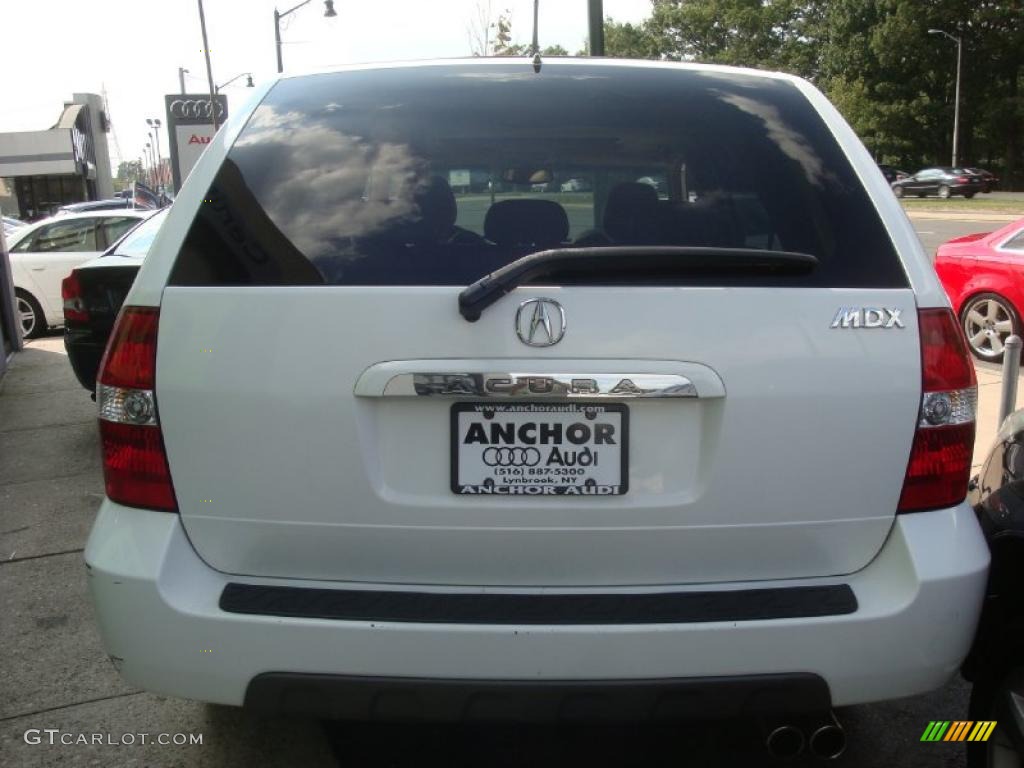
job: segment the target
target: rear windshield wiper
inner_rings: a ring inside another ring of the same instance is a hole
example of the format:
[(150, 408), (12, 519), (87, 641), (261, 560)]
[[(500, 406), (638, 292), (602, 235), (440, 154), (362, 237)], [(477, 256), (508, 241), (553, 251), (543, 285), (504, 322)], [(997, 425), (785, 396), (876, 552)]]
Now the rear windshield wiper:
[(660, 275), (673, 274), (722, 275), (745, 274), (798, 275), (810, 273), (820, 263), (813, 255), (795, 252), (738, 248), (664, 246), (604, 246), (550, 249), (528, 254), (481, 278), (461, 291), (458, 298), (460, 314), (471, 323), (477, 321), (485, 309), (518, 286), (542, 277), (584, 275)]

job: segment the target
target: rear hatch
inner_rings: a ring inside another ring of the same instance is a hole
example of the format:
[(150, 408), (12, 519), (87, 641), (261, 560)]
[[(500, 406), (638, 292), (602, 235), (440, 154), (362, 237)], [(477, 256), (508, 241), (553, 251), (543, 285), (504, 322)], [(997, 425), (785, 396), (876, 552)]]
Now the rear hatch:
[[(161, 302), (156, 391), (169, 463), (183, 523), (198, 554), (219, 571), (245, 575), (413, 584), (594, 586), (746, 581), (841, 574), (858, 570), (878, 552), (892, 524), (914, 435), (922, 384), (915, 301), (895, 250), (856, 174), (820, 116), (789, 80), (700, 70), (546, 62), (540, 75), (521, 62), (476, 62), (334, 73), (281, 81), (270, 91), (230, 150), (191, 225)], [(603, 248), (586, 269), (558, 268), (502, 286), (508, 293), (480, 312), (460, 314), (460, 293), (488, 274), (539, 250)], [(781, 251), (814, 256), (814, 269), (787, 269)]]

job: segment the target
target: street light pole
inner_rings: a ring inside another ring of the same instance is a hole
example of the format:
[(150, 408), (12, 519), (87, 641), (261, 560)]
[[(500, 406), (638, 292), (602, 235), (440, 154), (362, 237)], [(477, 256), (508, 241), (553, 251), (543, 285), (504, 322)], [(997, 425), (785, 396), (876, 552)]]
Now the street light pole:
[(960, 112), (960, 99), (962, 64), (962, 36), (955, 36), (943, 30), (935, 29), (929, 29), (928, 34), (936, 34), (944, 36), (957, 44), (957, 58), (954, 113), (954, 121), (952, 145), (952, 167), (958, 166), (958, 147)]
[[(276, 46), (277, 73), (283, 73), (282, 45), (280, 25), (280, 20), (308, 4), (312, 0), (302, 0), (304, 1), (283, 12), (279, 12), (275, 7), (274, 12), (275, 44)], [(325, 10), (324, 17), (329, 18), (333, 18), (337, 16), (334, 6), (334, 0), (324, 0)]]
[(589, 0), (589, 56), (605, 56), (603, 0)]
[(210, 110), (211, 120), (215, 134), (219, 128), (217, 116), (217, 109), (216, 90), (213, 78), (212, 71), (203, 4), (203, 0), (198, 0), (198, 6), (201, 28), (206, 67), (207, 71), (210, 97)]
[(147, 160), (149, 164), (149, 169), (147, 175), (147, 186), (153, 187), (155, 185), (153, 181), (152, 145), (150, 141), (145, 144)]
[(247, 82), (246, 87), (251, 88), (255, 87), (254, 86), (251, 72), (244, 72), (239, 74), (222, 84), (216, 86), (216, 90), (219, 94), (219, 91), (242, 77), (247, 77)]
[(275, 7), (274, 12), (275, 44), (276, 46), (276, 53), (277, 73), (283, 73), (282, 48), (282, 43), (280, 29), (280, 23), (281, 15)]
[(157, 165), (157, 182), (158, 186), (163, 183), (163, 170), (161, 157), (160, 140), (160, 134), (161, 121), (158, 119), (147, 119), (146, 121), (153, 131), (156, 151)]

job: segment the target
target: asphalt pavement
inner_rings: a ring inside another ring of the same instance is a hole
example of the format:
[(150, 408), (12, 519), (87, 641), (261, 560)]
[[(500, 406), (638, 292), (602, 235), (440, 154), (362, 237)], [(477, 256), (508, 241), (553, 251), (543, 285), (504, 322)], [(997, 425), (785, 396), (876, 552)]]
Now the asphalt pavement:
[[(568, 727), (413, 726), (324, 723), (313, 720), (259, 717), (244, 711), (163, 697), (135, 690), (121, 680), (102, 651), (86, 589), (82, 549), (103, 491), (93, 402), (72, 376), (59, 334), (29, 343), (0, 382), (0, 766), (207, 766), (217, 768), (260, 766), (498, 766), (587, 764), (591, 766), (745, 766), (776, 765), (763, 753), (759, 724), (743, 722), (694, 722), (660, 726), (613, 723)], [(953, 720), (965, 716), (969, 688), (957, 678), (936, 692), (908, 699), (843, 709), (837, 712), (849, 735), (849, 749), (833, 765), (849, 768), (947, 768), (964, 765), (962, 746), (918, 741), (929, 720)], [(913, 219), (928, 251), (950, 236), (1001, 226), (990, 222)], [(979, 366), (983, 419), (992, 421), (1000, 376), (998, 368)], [(59, 744), (67, 736), (102, 734), (103, 740), (119, 742), (132, 733), (134, 744)], [(160, 733), (202, 736), (202, 744), (181, 746), (151, 743)], [(58, 744), (48, 744), (45, 729), (59, 729)], [(817, 762), (804, 758), (785, 765), (808, 766)], [(981, 441), (991, 440), (992, 427), (984, 428)]]

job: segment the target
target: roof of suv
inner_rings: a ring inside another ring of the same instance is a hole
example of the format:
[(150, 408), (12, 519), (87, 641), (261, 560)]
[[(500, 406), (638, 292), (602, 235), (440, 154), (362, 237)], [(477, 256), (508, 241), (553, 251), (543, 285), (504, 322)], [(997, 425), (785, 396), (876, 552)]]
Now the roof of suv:
[(591, 67), (666, 69), (701, 71), (724, 74), (732, 74), (776, 80), (803, 81), (800, 77), (783, 72), (715, 64), (689, 62), (559, 56), (542, 56), (542, 67), (540, 73), (534, 73), (532, 59), (528, 57), (464, 57), (358, 63), (324, 67), (306, 71), (279, 75), (277, 81), (347, 71), (412, 68), (439, 66), (465, 66), (469, 68), (488, 66), (503, 67), (518, 61), (522, 63), (524, 73), (543, 75), (543, 62), (556, 62), (560, 65)]

